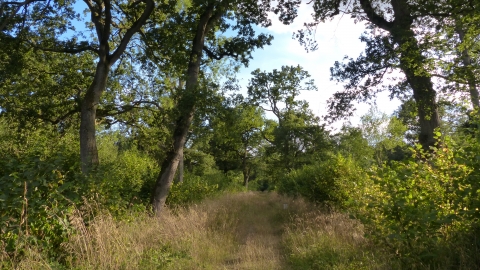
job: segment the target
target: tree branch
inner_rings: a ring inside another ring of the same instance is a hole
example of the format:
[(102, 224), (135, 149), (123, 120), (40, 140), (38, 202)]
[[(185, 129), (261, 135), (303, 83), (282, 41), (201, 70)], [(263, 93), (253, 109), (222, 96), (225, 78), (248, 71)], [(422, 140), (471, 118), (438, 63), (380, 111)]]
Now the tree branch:
[(15, 5), (17, 6), (16, 10), (8, 17), (6, 18), (5, 19), (0, 26), (0, 32), (4, 30), (7, 24), (13, 16), (14, 16), (19, 12), (21, 8), (26, 6), (34, 2), (43, 2), (47, 0), (27, 0), (23, 2), (5, 2), (1, 3), (0, 8), (1, 13), (3, 16), (3, 8), (8, 5)]
[(469, 83), (465, 80), (460, 78), (455, 78), (450, 75), (445, 76), (447, 75), (435, 74), (431, 74), (432, 77), (436, 77), (442, 79), (446, 81), (453, 82), (461, 84), (467, 84)]
[(238, 55), (234, 53), (230, 52), (228, 52), (216, 53), (212, 51), (206, 46), (204, 46), (203, 49), (206, 53), (209, 58), (217, 60), (221, 60), (223, 57), (228, 56), (235, 57), (233, 58), (238, 59)]
[[(100, 40), (102, 39), (103, 33), (103, 26), (101, 22), (100, 23), (101, 14), (101, 10), (95, 6), (92, 0), (83, 0), (87, 5), (90, 11), (91, 17), (92, 22), (94, 23), (96, 32), (97, 34), (97, 39)], [(96, 1), (97, 6), (100, 7), (100, 4)]]
[(133, 23), (132, 27), (131, 27), (127, 30), (118, 47), (115, 51), (111, 56), (109, 60), (111, 65), (116, 62), (123, 53), (125, 50), (133, 35), (138, 32), (145, 23), (153, 11), (155, 7), (155, 4), (153, 0), (143, 0), (146, 4), (145, 10), (144, 11), (138, 20)]
[(93, 47), (89, 44), (79, 44), (81, 45), (77, 45), (77, 47), (73, 47), (53, 48), (44, 48), (33, 44), (33, 48), (38, 49), (44, 51), (50, 52), (67, 53), (72, 54), (76, 54), (87, 51), (91, 51), (96, 53), (98, 54), (99, 53), (98, 49), (97, 49)]
[(371, 22), (378, 27), (390, 32), (392, 29), (394, 25), (394, 23), (386, 20), (381, 16), (376, 13), (371, 4), (371, 0), (360, 0), (360, 3), (370, 22)]
[[(103, 30), (102, 37), (103, 38), (99, 39), (100, 45), (100, 46), (105, 45), (108, 49), (109, 44), (108, 44), (110, 37), (111, 33), (111, 29), (112, 17), (111, 10), (112, 8), (110, 0), (104, 0), (105, 18), (103, 25)], [(107, 48), (107, 53), (109, 53), (109, 51)]]
[(70, 116), (76, 113), (78, 113), (80, 112), (80, 108), (79, 107), (75, 109), (70, 111), (59, 117), (54, 120), (50, 120), (44, 119), (42, 120), (46, 120), (55, 125), (66, 119)]
[(154, 105), (158, 110), (162, 110), (162, 108), (158, 103), (151, 101), (139, 100), (141, 101), (135, 101), (130, 104), (122, 106), (116, 110), (109, 110), (97, 109), (97, 118), (102, 118), (110, 116), (114, 116), (122, 114), (134, 110), (132, 109), (137, 109), (142, 108), (137, 105), (146, 104)]

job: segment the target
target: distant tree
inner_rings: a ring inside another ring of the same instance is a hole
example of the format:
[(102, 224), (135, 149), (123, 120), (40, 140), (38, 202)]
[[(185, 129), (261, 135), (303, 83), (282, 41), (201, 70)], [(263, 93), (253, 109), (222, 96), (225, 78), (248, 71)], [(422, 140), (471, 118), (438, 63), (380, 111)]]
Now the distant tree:
[(248, 91), (250, 102), (259, 106), (267, 112), (271, 112), (276, 118), (278, 124), (269, 126), (272, 147), (271, 151), (279, 155), (278, 163), (274, 165), (280, 170), (291, 170), (303, 164), (309, 163), (316, 154), (322, 149), (328, 147), (328, 140), (323, 126), (319, 122), (319, 118), (311, 112), (306, 101), (297, 100), (301, 90), (316, 90), (313, 80), (309, 80), (310, 75), (299, 66), (283, 66), (280, 71), (275, 69), (271, 72), (263, 72), (258, 69), (252, 72), (253, 76), (248, 85)]
[[(216, 159), (220, 162), (232, 164), (238, 159), (240, 162), (240, 166), (244, 179), (244, 186), (247, 187), (249, 182), (252, 170), (252, 160), (259, 157), (259, 148), (263, 139), (261, 131), (264, 124), (263, 113), (259, 108), (246, 104), (240, 104), (230, 108), (225, 108), (221, 114), (214, 119), (211, 125), (214, 134), (210, 142), (215, 154)], [(229, 167), (223, 167), (224, 170)]]
[(335, 151), (346, 157), (350, 157), (354, 160), (363, 168), (369, 168), (374, 162), (373, 158), (375, 150), (370, 144), (369, 146), (368, 140), (364, 137), (361, 129), (350, 125), (343, 125), (340, 131), (332, 136), (335, 143), (334, 151)]
[(404, 141), (407, 129), (397, 117), (393, 116), (389, 116), (384, 113), (378, 111), (378, 107), (372, 106), (367, 113), (361, 117), (361, 122), (360, 127), (363, 135), (370, 145), (374, 150), (374, 160), (380, 165), (384, 162), (388, 161), (389, 155), (390, 157), (392, 152), (399, 151), (407, 145)]

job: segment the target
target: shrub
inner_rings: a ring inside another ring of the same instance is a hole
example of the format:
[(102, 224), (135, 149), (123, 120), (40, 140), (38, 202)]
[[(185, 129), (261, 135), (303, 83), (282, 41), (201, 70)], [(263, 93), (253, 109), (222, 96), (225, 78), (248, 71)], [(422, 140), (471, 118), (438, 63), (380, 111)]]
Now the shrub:
[(146, 186), (150, 187), (155, 181), (158, 174), (158, 168), (157, 164), (153, 159), (133, 148), (121, 151), (114, 149), (104, 149), (100, 148), (100, 156), (105, 158), (100, 161), (102, 162), (96, 173), (92, 175), (90, 181), (93, 186), (92, 188), (98, 196), (97, 201), (105, 205), (111, 213), (115, 215), (120, 214), (134, 204), (147, 204), (150, 196), (151, 189), (145, 189)]
[(60, 249), (60, 244), (65, 241), (70, 230), (68, 219), (72, 204), (79, 201), (79, 190), (83, 188), (84, 179), (74, 172), (75, 162), (70, 158), (60, 154), (57, 156), (45, 159), (34, 156), (28, 156), (21, 160), (11, 157), (5, 162), (0, 179), (0, 185), (2, 189), (0, 196), (0, 235), (7, 252), (14, 256), (21, 255), (23, 247), (32, 243), (42, 247), (43, 251), (52, 255)]
[(455, 149), (447, 139), (441, 146), (434, 148), (432, 153), (424, 153), (419, 145), (413, 151), (415, 156), (404, 162), (394, 162), (389, 166), (380, 167), (373, 171), (372, 176), (374, 184), (365, 187), (364, 192), (365, 207), (359, 216), (368, 227), (370, 236), (374, 239), (392, 248), (407, 267), (423, 267), (467, 269), (474, 268), (476, 252), (474, 244), (466, 242), (464, 236), (474, 233), (472, 229), (478, 226), (479, 189), (477, 184), (471, 181), (472, 168), (459, 162), (462, 149)]
[[(105, 136), (101, 138), (100, 156), (103, 158), (102, 163), (96, 171), (87, 176), (80, 172), (78, 152), (78, 142), (72, 133), (67, 133), (62, 136), (52, 131), (44, 130), (26, 131), (22, 138), (15, 140), (11, 137), (10, 145), (0, 142), (0, 149), (4, 150), (0, 165), (0, 248), (7, 253), (0, 255), (21, 259), (30, 246), (35, 246), (40, 253), (44, 253), (49, 257), (54, 258), (62, 254), (61, 247), (73, 229), (70, 224), (69, 217), (75, 206), (79, 207), (87, 200), (93, 199), (102, 206), (102, 210), (107, 209), (116, 216), (124, 213), (132, 199), (141, 197), (140, 190), (144, 183), (156, 175), (155, 163), (151, 160), (134, 149), (129, 149), (119, 152), (111, 137)], [(9, 130), (0, 130), (5, 133)]]
[(313, 202), (332, 204), (333, 205), (343, 207), (356, 198), (355, 192), (354, 188), (359, 185), (368, 180), (367, 176), (363, 171), (352, 159), (344, 157), (340, 155), (332, 155), (329, 159), (323, 162), (311, 165), (307, 165), (300, 169), (292, 171), (282, 180), (279, 181), (277, 188), (280, 193), (296, 196), (300, 195)]
[(198, 202), (207, 197), (211, 196), (219, 191), (219, 188), (218, 184), (210, 184), (206, 179), (208, 175), (203, 176), (199, 176), (188, 173), (186, 173), (184, 177), (184, 181), (179, 183), (173, 183), (169, 194), (167, 198), (167, 205), (184, 205), (192, 203)]

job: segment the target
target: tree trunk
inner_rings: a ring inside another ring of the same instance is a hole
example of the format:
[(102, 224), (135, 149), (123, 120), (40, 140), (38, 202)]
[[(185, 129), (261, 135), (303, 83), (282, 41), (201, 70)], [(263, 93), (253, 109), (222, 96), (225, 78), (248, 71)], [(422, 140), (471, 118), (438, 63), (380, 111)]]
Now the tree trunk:
[(91, 16), (91, 22), (94, 24), (99, 44), (97, 53), (99, 59), (97, 64), (94, 78), (81, 103), (80, 143), (80, 155), (82, 172), (87, 174), (99, 164), (98, 152), (96, 144), (96, 131), (95, 127), (96, 115), (96, 111), (99, 104), (101, 95), (106, 88), (110, 68), (120, 57), (126, 49), (128, 44), (135, 33), (139, 31), (153, 11), (155, 7), (154, 1), (150, 0), (145, 0), (146, 6), (142, 14), (137, 20), (133, 22), (132, 26), (122, 34), (121, 40), (113, 54), (110, 54), (110, 41), (112, 21), (112, 8), (111, 1), (90, 1), (84, 0), (90, 10)]
[(433, 89), (433, 85), (430, 77), (417, 76), (410, 73), (407, 77), (407, 81), (408, 81), (413, 90), (415, 102), (416, 101), (420, 127), (419, 142), (422, 146), (424, 150), (427, 150), (436, 143), (434, 131), (440, 126), (440, 122), (437, 110), (436, 97), (436, 93)]
[(161, 212), (165, 204), (172, 183), (178, 166), (180, 162), (181, 155), (186, 140), (188, 129), (193, 118), (193, 107), (191, 112), (184, 117), (180, 117), (177, 121), (176, 128), (174, 132), (174, 145), (172, 150), (168, 154), (166, 158), (162, 164), (161, 171), (157, 179), (152, 196), (152, 203), (154, 212), (158, 216)]
[(250, 172), (249, 168), (245, 166), (243, 170), (243, 174), (244, 178), (243, 184), (246, 189), (248, 189), (249, 180)]
[[(473, 61), (470, 56), (466, 47), (461, 53), (461, 57), (464, 69), (465, 69), (465, 74), (470, 94), (472, 106), (476, 110), (480, 108), (479, 93), (477, 87), (477, 81), (474, 74), (471, 69), (471, 64), (472, 66)], [(459, 24), (456, 28), (456, 31), (459, 36), (461, 42), (465, 42), (465, 32)]]
[(248, 160), (247, 153), (247, 147), (245, 147), (245, 151), (243, 156), (242, 159), (242, 165), (244, 180), (243, 185), (248, 189), (249, 178), (250, 174), (250, 170), (247, 163), (247, 158)]
[(81, 168), (83, 173), (87, 174), (99, 164), (98, 152), (96, 142), (96, 130), (95, 126), (96, 120), (96, 111), (99, 103), (100, 97), (106, 87), (109, 70), (109, 65), (104, 61), (100, 60), (97, 65), (95, 76), (93, 81), (86, 93), (81, 104), (80, 142), (80, 148)]
[(440, 123), (437, 110), (436, 95), (431, 79), (431, 75), (425, 68), (425, 59), (418, 45), (412, 26), (414, 18), (411, 14), (410, 5), (407, 0), (390, 0), (394, 17), (394, 21), (389, 21), (376, 11), (372, 5), (370, 0), (359, 0), (361, 6), (369, 20), (372, 24), (389, 32), (394, 40), (400, 47), (400, 67), (405, 74), (407, 80), (413, 91), (413, 95), (416, 102), (419, 119), (420, 130), (419, 141), (423, 148), (427, 150), (436, 143), (434, 132), (437, 127), (438, 129)]
[(472, 61), (469, 55), (466, 53), (462, 60), (463, 60), (464, 66), (467, 68), (466, 73), (467, 81), (469, 89), (471, 100), (472, 105), (475, 110), (478, 110), (480, 107), (479, 93), (477, 88), (477, 84), (475, 76), (472, 71), (467, 65), (471, 65)]
[(183, 182), (184, 174), (184, 150), (183, 148), (180, 154), (180, 158), (177, 173), (176, 182), (179, 183)]
[(161, 171), (157, 179), (152, 195), (151, 203), (152, 203), (154, 212), (158, 217), (163, 209), (180, 160), (194, 114), (197, 95), (197, 87), (201, 61), (203, 51), (205, 36), (211, 28), (216, 19), (214, 15), (218, 16), (220, 14), (214, 14), (214, 4), (210, 4), (205, 11), (200, 17), (195, 36), (193, 40), (192, 49), (188, 66), (186, 85), (178, 104), (179, 111), (180, 115), (176, 122), (176, 126), (173, 135), (173, 146), (163, 163)]
[(431, 80), (431, 75), (425, 68), (425, 59), (419, 47), (412, 28), (413, 19), (410, 13), (409, 6), (406, 0), (391, 0), (395, 18), (393, 26), (390, 32), (394, 40), (400, 47), (400, 67), (404, 72), (408, 82), (412, 89), (415, 102), (416, 100), (420, 128), (419, 141), (425, 151), (436, 143), (434, 131), (440, 126), (440, 122), (438, 114), (438, 107), (436, 103), (436, 93), (433, 88), (433, 84)]
[(430, 74), (423, 67), (425, 63), (420, 51), (412, 30), (408, 29), (399, 37), (395, 38), (402, 48), (400, 59), (400, 66), (404, 73), (409, 84), (413, 91), (413, 96), (416, 102), (420, 128), (419, 141), (425, 151), (434, 145), (436, 141), (434, 131), (440, 126), (440, 122), (438, 114), (438, 107), (436, 101), (436, 93), (433, 87)]

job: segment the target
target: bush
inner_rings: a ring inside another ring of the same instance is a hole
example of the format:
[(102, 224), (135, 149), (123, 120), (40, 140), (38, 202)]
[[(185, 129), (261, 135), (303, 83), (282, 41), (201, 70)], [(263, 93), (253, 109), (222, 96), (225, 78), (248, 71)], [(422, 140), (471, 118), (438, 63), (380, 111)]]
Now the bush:
[(65, 241), (70, 230), (68, 219), (72, 204), (79, 201), (79, 190), (83, 188), (84, 179), (79, 176), (72, 168), (76, 165), (72, 159), (60, 154), (60, 155), (44, 159), (34, 156), (29, 156), (20, 160), (12, 157), (3, 163), (2, 175), (0, 177), (0, 185), (2, 189), (0, 196), (0, 225), (1, 229), (0, 236), (7, 252), (15, 256), (21, 254), (23, 246), (32, 244), (43, 247), (43, 251), (52, 255), (58, 251), (61, 243)]
[(158, 167), (157, 162), (145, 154), (140, 152), (134, 147), (120, 150), (116, 143), (118, 139), (113, 135), (106, 137), (102, 137), (100, 141), (99, 153), (101, 164), (97, 171), (91, 177), (90, 182), (95, 186), (91, 188), (100, 196), (96, 200), (105, 205), (110, 212), (115, 215), (120, 214), (125, 210), (135, 204), (148, 204), (151, 190), (149, 187), (155, 182), (158, 175)]
[(128, 149), (119, 153), (112, 136), (105, 136), (100, 139), (101, 146), (99, 150), (102, 163), (91, 175), (85, 176), (80, 171), (78, 151), (78, 140), (73, 133), (66, 133), (61, 136), (55, 131), (47, 130), (27, 131), (16, 139), (8, 129), (4, 129), (0, 128), (1, 133), (9, 137), (10, 143), (0, 142), (0, 149), (4, 150), (0, 165), (0, 249), (6, 253), (0, 256), (8, 256), (20, 260), (30, 246), (34, 246), (51, 259), (62, 254), (61, 245), (73, 231), (69, 218), (75, 206), (79, 207), (87, 200), (93, 199), (101, 206), (117, 216), (125, 212), (131, 202), (139, 203), (133, 198), (140, 198), (140, 190), (144, 183), (156, 175), (156, 167), (154, 162), (134, 149)]
[(404, 264), (409, 267), (424, 267), (466, 269), (478, 268), (475, 262), (479, 245), (465, 240), (470, 236), (475, 235), (474, 229), (478, 228), (479, 206), (479, 197), (478, 180), (473, 182), (470, 176), (474, 172), (472, 168), (460, 162), (463, 149), (455, 149), (447, 139), (442, 146), (434, 148), (432, 153), (424, 153), (419, 145), (414, 151), (414, 157), (404, 162), (394, 162), (389, 166), (380, 167), (373, 171), (372, 176), (374, 183), (370, 186), (365, 186), (364, 208), (358, 208), (361, 212), (360, 216), (369, 229), (369, 233), (372, 238), (393, 249)]
[(292, 171), (286, 175), (284, 179), (279, 181), (277, 188), (280, 193), (296, 196), (302, 196), (310, 201), (344, 207), (356, 198), (355, 187), (368, 180), (367, 176), (363, 171), (352, 159), (344, 157), (340, 155), (332, 155), (329, 159), (323, 162), (311, 165), (307, 165), (300, 169)]
[(171, 189), (167, 198), (167, 205), (184, 205), (198, 202), (207, 197), (211, 196), (219, 191), (219, 184), (210, 184), (206, 179), (210, 175), (206, 175), (202, 177), (188, 173), (186, 173), (184, 177), (184, 181), (179, 183), (173, 183)]

